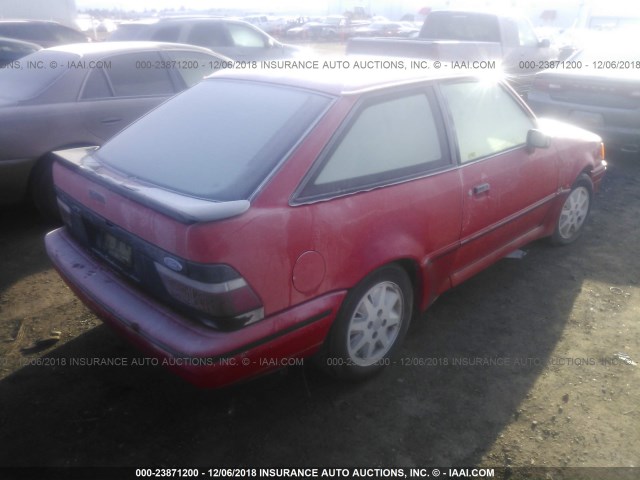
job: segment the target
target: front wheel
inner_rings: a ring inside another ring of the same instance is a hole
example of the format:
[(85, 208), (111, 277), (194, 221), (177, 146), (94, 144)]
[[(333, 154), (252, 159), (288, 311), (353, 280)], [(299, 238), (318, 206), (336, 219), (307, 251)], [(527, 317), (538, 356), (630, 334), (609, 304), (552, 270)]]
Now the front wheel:
[(581, 234), (586, 220), (590, 212), (593, 192), (593, 185), (589, 175), (583, 174), (578, 177), (564, 203), (556, 224), (555, 230), (551, 238), (552, 242), (557, 245), (566, 245), (575, 241)]
[(341, 378), (358, 379), (367, 378), (379, 372), (390, 363), (391, 358), (402, 342), (411, 320), (413, 307), (413, 289), (407, 273), (396, 264), (383, 267), (367, 277), (348, 294), (328, 338), (325, 353), (321, 359), (327, 370)]

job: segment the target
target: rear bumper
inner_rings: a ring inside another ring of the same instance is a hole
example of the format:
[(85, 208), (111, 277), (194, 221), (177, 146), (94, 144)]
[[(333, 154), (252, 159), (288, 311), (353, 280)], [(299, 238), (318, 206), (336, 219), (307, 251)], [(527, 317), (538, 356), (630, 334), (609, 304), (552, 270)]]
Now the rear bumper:
[(223, 332), (204, 327), (168, 308), (138, 290), (76, 244), (62, 227), (49, 233), (45, 240), (47, 252), (57, 270), (68, 285), (103, 321), (144, 352), (158, 359), (160, 363), (195, 385), (202, 387), (220, 387), (295, 363), (292, 359), (308, 357), (319, 349), (326, 336), (346, 293), (345, 291), (330, 293), (267, 318), (248, 327), (232, 332)]

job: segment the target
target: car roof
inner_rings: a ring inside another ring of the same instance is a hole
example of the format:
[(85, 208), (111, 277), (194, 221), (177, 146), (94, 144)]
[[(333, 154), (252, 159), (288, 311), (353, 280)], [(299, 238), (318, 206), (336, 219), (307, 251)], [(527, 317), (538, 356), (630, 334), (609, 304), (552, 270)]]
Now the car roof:
[[(341, 58), (342, 61), (349, 62), (350, 68), (345, 69), (331, 68), (321, 68), (325, 61), (334, 61), (328, 58), (324, 57), (313, 59), (319, 61), (319, 68), (298, 69), (286, 68), (284, 62), (288, 61), (295, 62), (299, 60), (283, 60), (271, 61), (274, 68), (264, 69), (224, 70), (209, 76), (206, 81), (218, 79), (229, 79), (273, 84), (313, 90), (335, 96), (348, 95), (397, 86), (416, 84), (438, 79), (451, 78), (466, 78), (482, 77), (484, 72), (470, 73), (454, 72), (447, 68), (424, 70), (415, 70), (399, 68), (383, 68), (393, 65), (389, 63), (380, 63), (381, 67), (375, 70), (370, 69), (371, 63), (364, 64), (361, 62), (398, 62), (403, 61), (406, 66), (410, 59), (405, 58), (399, 59), (384, 57)], [(355, 62), (360, 62), (361, 68), (354, 68)], [(307, 62), (313, 60), (301, 60)]]
[[(214, 54), (212, 51), (204, 47), (200, 47), (192, 45), (164, 42), (142, 41), (121, 41), (117, 42), (107, 42), (79, 43), (62, 45), (45, 49), (51, 51), (63, 52), (77, 55), (81, 57), (90, 56), (102, 56), (116, 53), (137, 52), (159, 50), (174, 50), (178, 49), (183, 50), (198, 51), (203, 53)], [(221, 57), (218, 53), (216, 56)]]

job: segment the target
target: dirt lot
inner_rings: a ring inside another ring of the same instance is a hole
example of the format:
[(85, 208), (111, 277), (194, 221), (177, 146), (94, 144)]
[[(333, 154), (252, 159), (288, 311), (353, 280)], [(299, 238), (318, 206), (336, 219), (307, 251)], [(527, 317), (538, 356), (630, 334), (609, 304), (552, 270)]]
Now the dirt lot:
[[(222, 391), (199, 391), (158, 367), (130, 365), (140, 355), (114, 335), (77, 300), (52, 269), (43, 249), (42, 237), (48, 229), (29, 208), (3, 210), (0, 219), (0, 466), (128, 466), (137, 467), (246, 466), (392, 467), (465, 466), (500, 467), (502, 477), (553, 478), (640, 478), (640, 470), (569, 470), (564, 467), (640, 467), (640, 254), (640, 165), (635, 158), (614, 158), (583, 238), (568, 248), (551, 248), (545, 241), (529, 245), (523, 259), (506, 259), (443, 297), (412, 325), (398, 362), (378, 377), (363, 384), (335, 383), (308, 366), (295, 367), (241, 386)], [(87, 365), (95, 359), (123, 359), (127, 367)], [(59, 341), (49, 339), (53, 330), (61, 333)]]

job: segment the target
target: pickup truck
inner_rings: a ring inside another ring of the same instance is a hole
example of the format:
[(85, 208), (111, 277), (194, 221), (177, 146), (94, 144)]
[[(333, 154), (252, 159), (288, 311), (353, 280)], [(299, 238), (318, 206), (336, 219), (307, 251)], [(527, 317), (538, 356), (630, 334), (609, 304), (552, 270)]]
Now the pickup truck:
[(353, 38), (347, 45), (347, 55), (365, 55), (400, 56), (454, 62), (461, 68), (471, 68), (488, 64), (477, 65), (479, 61), (496, 60), (496, 66), (501, 67), (519, 93), (525, 93), (536, 72), (544, 67), (545, 63), (557, 59), (558, 51), (551, 47), (549, 40), (539, 40), (530, 23), (525, 17), (502, 14), (443, 10), (431, 12), (426, 18), (417, 38), (412, 39), (398, 38)]

